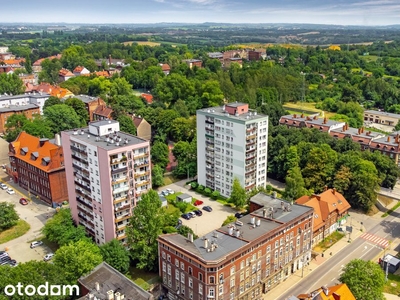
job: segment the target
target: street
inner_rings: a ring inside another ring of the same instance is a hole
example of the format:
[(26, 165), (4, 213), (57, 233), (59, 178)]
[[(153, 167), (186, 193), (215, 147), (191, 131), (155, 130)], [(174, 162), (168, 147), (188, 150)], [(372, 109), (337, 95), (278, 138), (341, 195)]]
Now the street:
[[(334, 253), (332, 257), (314, 270), (305, 278), (299, 282), (282, 294), (276, 299), (286, 299), (292, 295), (297, 295), (313, 291), (323, 286), (329, 286), (337, 284), (343, 267), (349, 262), (354, 259), (374, 260), (383, 250), (377, 241), (384, 240), (394, 241), (400, 237), (400, 226), (398, 209), (393, 214), (385, 218), (371, 228), (367, 227), (367, 234), (361, 234), (354, 240), (338, 252)], [(387, 250), (391, 249), (393, 250), (398, 248), (398, 242), (389, 243)], [(374, 222), (366, 220), (367, 224)]]

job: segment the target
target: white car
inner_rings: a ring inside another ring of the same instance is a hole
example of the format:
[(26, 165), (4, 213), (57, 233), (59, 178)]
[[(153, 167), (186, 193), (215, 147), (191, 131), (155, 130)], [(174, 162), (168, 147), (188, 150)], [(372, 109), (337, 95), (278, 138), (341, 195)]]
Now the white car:
[(43, 245), (43, 242), (41, 241), (35, 241), (31, 243), (30, 248), (32, 249), (37, 247)]
[(188, 214), (191, 218), (195, 218), (196, 217), (196, 213), (192, 212), (189, 212)]
[(0, 183), (0, 188), (4, 190), (8, 189), (8, 186), (6, 184), (2, 183)]
[(46, 254), (44, 257), (44, 261), (48, 261), (52, 259), (54, 257), (54, 253), (48, 253), (50, 254)]
[(171, 195), (176, 193), (175, 192), (175, 191), (169, 188), (165, 190)]
[(7, 193), (11, 195), (14, 194), (15, 194), (15, 192), (12, 188), (8, 188), (7, 191)]

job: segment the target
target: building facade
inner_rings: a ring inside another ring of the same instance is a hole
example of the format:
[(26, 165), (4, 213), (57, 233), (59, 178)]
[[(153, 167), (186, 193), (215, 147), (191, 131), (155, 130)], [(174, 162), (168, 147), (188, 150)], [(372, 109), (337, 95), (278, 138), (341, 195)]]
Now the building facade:
[(61, 205), (64, 201), (68, 200), (68, 196), (63, 150), (60, 143), (60, 138), (56, 136), (56, 143), (51, 143), (48, 139), (35, 137), (24, 132), (21, 132), (15, 141), (9, 144), (9, 155), (10, 165), (7, 169), (8, 174), (13, 178), (14, 182), (18, 183), (23, 188), (27, 190), (30, 195), (35, 195), (41, 200), (54, 207)]
[(19, 95), (0, 95), (0, 108), (7, 108), (11, 106), (21, 106), (30, 104), (34, 104), (38, 105), (40, 109), (40, 113), (43, 113), (43, 108), (45, 101), (51, 96), (49, 95), (50, 94), (38, 92), (40, 93), (32, 92), (34, 93), (30, 93)]
[(27, 119), (32, 120), (35, 116), (40, 114), (40, 109), (38, 105), (34, 104), (27, 104), (25, 105), (19, 106), (13, 105), (6, 107), (0, 107), (0, 134), (5, 134), (6, 130), (6, 127), (7, 119), (11, 116), (15, 114), (21, 114), (26, 115)]
[(383, 124), (389, 126), (396, 126), (400, 119), (400, 114), (390, 113), (381, 111), (369, 110), (365, 110), (364, 113), (364, 122), (368, 122), (372, 123)]
[(311, 260), (311, 241), (313, 221), (313, 209), (302, 205), (292, 205), (279, 199), (274, 199), (264, 194), (259, 194), (251, 198), (263, 207), (252, 212), (234, 223), (226, 225), (195, 240), (190, 234), (187, 238), (178, 234), (167, 234), (159, 237), (159, 272), (165, 292), (170, 300), (190, 299), (195, 300), (217, 299), (222, 300), (255, 300), (262, 299), (264, 294), (294, 273), (299, 272)]
[(89, 234), (93, 237), (97, 244), (103, 244), (115, 238), (126, 244), (126, 234), (125, 229), (132, 214), (132, 210), (143, 193), (151, 189), (151, 170), (149, 142), (132, 135), (119, 131), (119, 122), (110, 120), (91, 122), (87, 128), (62, 132), (62, 142), (64, 150), (67, 178), (68, 192), (72, 216), (76, 223), (84, 226)]
[(259, 114), (249, 110), (248, 104), (244, 103), (230, 103), (221, 107), (217, 107), (202, 109), (197, 111), (197, 145), (198, 175), (198, 183), (207, 187), (213, 190), (219, 191), (223, 196), (229, 197), (230, 195), (234, 178), (238, 178), (242, 186), (248, 191), (256, 187), (265, 187), (267, 179), (267, 159), (268, 137), (268, 116)]

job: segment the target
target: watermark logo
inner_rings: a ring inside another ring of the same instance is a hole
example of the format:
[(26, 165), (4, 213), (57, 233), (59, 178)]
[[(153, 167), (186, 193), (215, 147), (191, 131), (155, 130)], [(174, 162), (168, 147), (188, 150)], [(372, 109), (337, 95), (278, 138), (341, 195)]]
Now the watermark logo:
[(32, 296), (36, 295), (43, 296), (68, 296), (79, 295), (79, 287), (76, 285), (51, 285), (47, 282), (43, 284), (36, 287), (32, 285), (27, 285), (25, 286), (19, 282), (16, 286), (12, 285), (7, 285), (4, 289), (4, 294), (7, 296), (12, 296), (16, 295), (23, 296)]

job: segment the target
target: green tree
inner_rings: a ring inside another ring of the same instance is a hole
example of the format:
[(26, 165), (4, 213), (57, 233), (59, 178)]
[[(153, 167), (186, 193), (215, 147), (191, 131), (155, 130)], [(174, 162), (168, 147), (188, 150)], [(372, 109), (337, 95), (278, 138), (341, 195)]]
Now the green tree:
[(51, 128), (53, 134), (58, 133), (65, 130), (71, 130), (69, 129), (79, 128), (81, 124), (81, 120), (73, 108), (64, 104), (57, 104), (59, 105), (54, 105), (44, 110), (44, 115)]
[(45, 236), (49, 241), (57, 243), (60, 247), (68, 244), (72, 242), (76, 242), (81, 240), (85, 240), (90, 241), (86, 234), (84, 227), (80, 226), (77, 227), (75, 226), (72, 218), (70, 209), (60, 209), (54, 216), (53, 218), (47, 221), (45, 225), (42, 229), (42, 231)]
[(89, 120), (89, 116), (88, 111), (84, 102), (81, 100), (77, 98), (67, 98), (69, 99), (65, 100), (64, 104), (69, 106), (74, 109), (75, 112), (79, 118), (82, 126), (86, 126)]
[(164, 176), (163, 178), (164, 173), (164, 169), (158, 165), (156, 164), (155, 164), (152, 169), (152, 182), (153, 188), (156, 188), (164, 185)]
[(288, 201), (293, 201), (304, 195), (307, 195), (308, 193), (307, 189), (305, 187), (304, 180), (302, 176), (300, 168), (296, 166), (289, 170), (285, 180), (286, 184), (285, 189), (285, 199), (290, 200)]
[(238, 219), (233, 215), (229, 215), (224, 221), (221, 226), (223, 226), (227, 225), (236, 221)]
[(0, 76), (0, 94), (17, 95), (23, 94), (25, 92), (25, 88), (23, 82), (19, 77), (19, 76), (15, 74), (11, 74), (1, 73)]
[(399, 131), (400, 129), (400, 121), (397, 121), (399, 122), (395, 125), (394, 129), (395, 131)]
[(30, 55), (27, 55), (25, 58), (25, 60), (24, 67), (27, 73), (28, 74), (32, 74), (32, 63), (30, 57)]
[(182, 225), (182, 226), (178, 228), (178, 233), (183, 236), (186, 237), (188, 237), (188, 233), (193, 234), (193, 238), (195, 239), (199, 238), (198, 237), (191, 228), (185, 225)]
[(133, 215), (127, 228), (128, 243), (130, 247), (131, 255), (132, 259), (137, 262), (136, 267), (140, 269), (156, 270), (158, 266), (158, 247), (157, 238), (160, 235), (165, 224), (165, 212), (162, 208), (160, 199), (156, 191), (151, 190), (147, 193), (142, 195), (141, 200), (137, 204), (133, 211)]
[(380, 266), (376, 263), (372, 261), (365, 261), (361, 259), (354, 259), (347, 264), (344, 268), (339, 280), (347, 285), (355, 297), (356, 299), (369, 300), (379, 300), (384, 299), (383, 293), (383, 289), (385, 284), (385, 276), (383, 271)]
[(15, 205), (11, 204), (7, 202), (0, 202), (0, 231), (3, 231), (12, 227), (16, 225), (19, 219), (19, 217), (15, 209)]
[(100, 246), (100, 251), (102, 255), (104, 261), (113, 267), (117, 270), (124, 274), (128, 271), (130, 262), (129, 252), (118, 240), (114, 239)]
[(238, 178), (234, 178), (232, 189), (229, 202), (233, 203), (236, 207), (241, 208), (245, 206), (247, 202), (247, 197), (246, 190), (242, 187)]
[(58, 267), (63, 270), (66, 279), (68, 283), (75, 284), (80, 277), (89, 273), (98, 265), (102, 262), (102, 256), (100, 250), (98, 246), (86, 240), (81, 240), (76, 242), (65, 245), (61, 247), (56, 251), (54, 259), (54, 265)]
[(61, 62), (57, 59), (49, 60), (50, 59), (45, 59), (41, 64), (42, 70), (39, 74), (39, 82), (47, 82), (51, 84), (57, 84), (59, 80), (59, 72), (62, 67), (62, 66)]
[(119, 115), (117, 118), (117, 120), (120, 124), (120, 130), (124, 132), (129, 133), (133, 135), (135, 135), (137, 134), (137, 130), (132, 120), (132, 118), (127, 115)]
[(169, 161), (169, 151), (168, 147), (165, 143), (157, 141), (158, 142), (155, 142), (151, 148), (151, 152), (152, 160), (153, 163), (158, 165), (164, 169), (167, 165)]
[(54, 96), (50, 96), (45, 102), (43, 106), (43, 110), (44, 110), (48, 107), (58, 104), (62, 104), (63, 103), (60, 98)]

